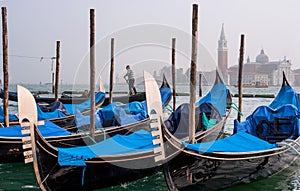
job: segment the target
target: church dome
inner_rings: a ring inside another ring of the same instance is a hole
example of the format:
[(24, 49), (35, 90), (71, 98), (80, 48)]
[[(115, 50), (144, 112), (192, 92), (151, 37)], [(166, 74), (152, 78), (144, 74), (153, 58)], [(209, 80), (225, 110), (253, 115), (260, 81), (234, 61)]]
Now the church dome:
[(269, 61), (269, 59), (267, 55), (265, 54), (263, 48), (260, 53), (256, 58), (256, 62), (259, 63), (268, 63)]

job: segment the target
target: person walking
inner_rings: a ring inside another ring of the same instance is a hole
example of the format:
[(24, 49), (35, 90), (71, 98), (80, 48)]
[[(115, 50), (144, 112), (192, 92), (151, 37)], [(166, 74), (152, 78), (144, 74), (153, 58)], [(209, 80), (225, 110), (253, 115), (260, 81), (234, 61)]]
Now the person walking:
[(133, 71), (131, 70), (129, 65), (127, 65), (126, 68), (127, 72), (124, 76), (124, 78), (128, 84), (129, 86), (129, 95), (135, 95), (137, 93), (136, 89), (134, 85), (135, 80)]

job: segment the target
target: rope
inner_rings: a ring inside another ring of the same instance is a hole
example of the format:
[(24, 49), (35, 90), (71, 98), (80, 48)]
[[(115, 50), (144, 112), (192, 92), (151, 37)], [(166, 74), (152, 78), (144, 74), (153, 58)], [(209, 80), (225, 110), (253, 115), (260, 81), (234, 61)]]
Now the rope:
[(163, 108), (166, 110), (170, 113), (174, 112), (173, 111), (173, 107), (169, 104), (168, 104)]
[(294, 143), (298, 146), (300, 147), (300, 146), (296, 141), (292, 140), (285, 140), (291, 143), (284, 142), (282, 142), (278, 143), (279, 146), (283, 145), (287, 146), (291, 148), (300, 156), (300, 151), (298, 151), (295, 147), (290, 144), (293, 143)]
[(104, 128), (96, 128), (102, 131), (104, 136), (104, 140), (106, 140), (106, 132)]
[(81, 130), (77, 130), (77, 133), (83, 133), (85, 135), (91, 140), (95, 143), (98, 143), (87, 133), (86, 132), (86, 131)]
[(229, 102), (229, 103), (231, 106), (230, 107), (235, 110), (240, 114), (238, 115), (244, 116), (244, 114), (240, 111), (239, 110), (237, 104), (233, 102)]

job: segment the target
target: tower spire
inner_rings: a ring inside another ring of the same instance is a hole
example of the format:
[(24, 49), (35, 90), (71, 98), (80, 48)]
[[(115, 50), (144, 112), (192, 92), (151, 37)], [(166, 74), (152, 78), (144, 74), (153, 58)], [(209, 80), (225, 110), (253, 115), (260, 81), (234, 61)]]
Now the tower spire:
[(224, 23), (222, 23), (222, 28), (220, 38), (220, 40), (227, 40), (225, 38), (224, 27)]

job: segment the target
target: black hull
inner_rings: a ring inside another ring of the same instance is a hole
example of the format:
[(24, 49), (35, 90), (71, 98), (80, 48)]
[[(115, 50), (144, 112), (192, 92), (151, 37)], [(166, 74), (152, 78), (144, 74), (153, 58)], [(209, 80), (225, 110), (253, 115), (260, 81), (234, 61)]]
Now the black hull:
[[(40, 136), (38, 132), (35, 132), (36, 154), (37, 157), (34, 163), (37, 167), (35, 170), (37, 179), (41, 180), (39, 187), (42, 189), (51, 190), (91, 190), (103, 188), (137, 180), (146, 176), (148, 176), (158, 172), (159, 168), (154, 161), (154, 153), (151, 151), (135, 154), (100, 157), (90, 160), (85, 161), (87, 167), (77, 166), (59, 166), (57, 157), (58, 151), (50, 145)], [(142, 165), (139, 168), (138, 164)]]
[[(22, 137), (11, 138), (5, 137), (0, 137), (0, 163), (4, 163), (23, 162), (24, 160), (22, 144)], [(138, 130), (142, 129), (149, 130), (149, 119), (142, 120), (137, 123), (126, 125), (127, 126), (110, 127), (105, 130), (105, 132), (98, 130), (95, 135), (95, 142), (99, 142), (111, 136), (118, 134), (126, 135)], [(83, 146), (93, 144), (93, 142), (88, 135), (81, 134), (73, 134), (75, 135), (65, 136), (50, 137), (46, 139), (49, 143), (55, 147), (60, 147), (62, 148), (78, 146)], [(90, 126), (86, 126), (86, 130), (88, 130)]]
[[(263, 153), (235, 156), (231, 156), (224, 154), (219, 154), (203, 155), (186, 152), (184, 151), (177, 156), (176, 160), (171, 161), (163, 166), (165, 177), (169, 190), (218, 190), (230, 187), (234, 185), (245, 183), (249, 183), (259, 179), (264, 178), (279, 172), (293, 164), (299, 162), (299, 156), (293, 149), (288, 148), (283, 150), (281, 149), (271, 151)], [(298, 144), (300, 141), (298, 138)], [(183, 163), (179, 161), (185, 161)]]

